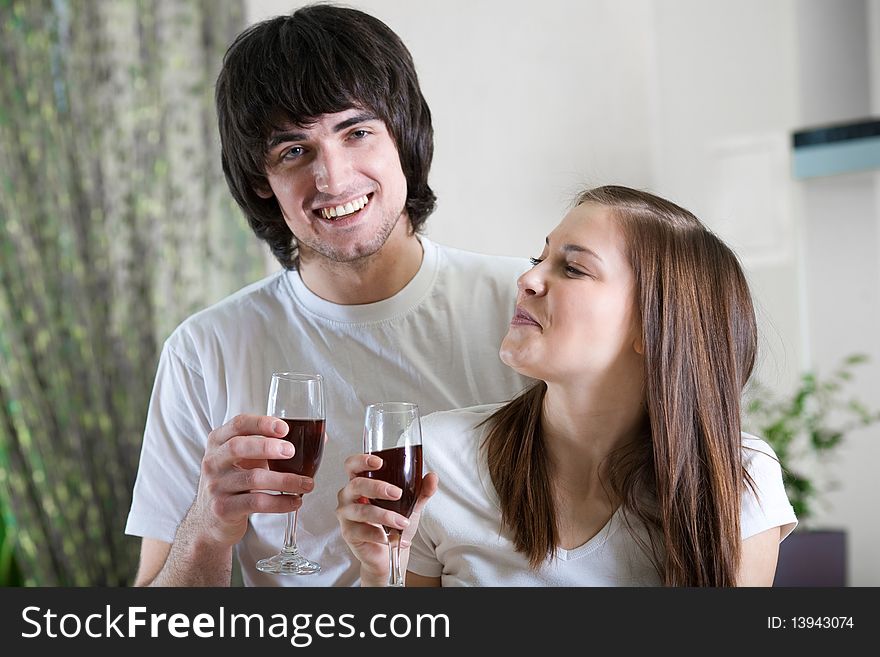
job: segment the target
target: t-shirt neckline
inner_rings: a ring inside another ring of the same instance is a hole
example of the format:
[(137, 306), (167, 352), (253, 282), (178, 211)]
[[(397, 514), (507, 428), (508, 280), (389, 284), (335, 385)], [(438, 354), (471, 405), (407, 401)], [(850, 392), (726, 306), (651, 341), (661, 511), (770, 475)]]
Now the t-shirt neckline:
[(439, 258), (437, 245), (424, 237), (419, 237), (423, 250), (422, 262), (415, 276), (397, 293), (390, 298), (369, 304), (345, 305), (333, 303), (318, 296), (305, 285), (298, 270), (287, 271), (285, 276), (293, 296), (298, 305), (307, 311), (324, 319), (346, 323), (371, 323), (389, 320), (402, 315), (421, 302), (432, 288), (438, 272)]

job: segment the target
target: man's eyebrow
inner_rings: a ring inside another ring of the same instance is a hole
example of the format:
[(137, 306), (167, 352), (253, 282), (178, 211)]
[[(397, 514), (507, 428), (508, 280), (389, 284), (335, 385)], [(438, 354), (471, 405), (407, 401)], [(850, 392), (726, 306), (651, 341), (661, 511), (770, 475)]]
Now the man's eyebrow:
[[(591, 249), (577, 244), (573, 244), (569, 243), (562, 246), (562, 251), (566, 253), (583, 253), (593, 257), (601, 263), (605, 262), (597, 253)], [(545, 239), (545, 243), (549, 246), (549, 237)]]
[(371, 121), (377, 118), (373, 113), (364, 111), (340, 122), (334, 126), (334, 132), (339, 132), (359, 123)]
[[(308, 137), (307, 133), (292, 131), (287, 131), (272, 134), (266, 144), (270, 150), (281, 143), (299, 141), (305, 141)], [(356, 124), (369, 121), (376, 120), (377, 117), (372, 113), (368, 112), (361, 112), (342, 121), (333, 126), (333, 131), (337, 133), (343, 131)]]
[(281, 143), (299, 141), (304, 141), (307, 137), (305, 133), (297, 132), (280, 132), (278, 133), (273, 133), (268, 140), (267, 145), (270, 150)]

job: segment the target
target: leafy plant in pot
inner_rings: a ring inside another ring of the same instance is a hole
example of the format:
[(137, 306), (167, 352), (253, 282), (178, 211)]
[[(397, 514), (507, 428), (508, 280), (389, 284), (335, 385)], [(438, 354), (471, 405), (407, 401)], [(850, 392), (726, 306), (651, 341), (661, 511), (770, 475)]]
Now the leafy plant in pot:
[(824, 495), (836, 485), (827, 476), (826, 466), (830, 457), (851, 431), (880, 422), (880, 411), (871, 410), (858, 399), (847, 396), (846, 385), (852, 378), (852, 369), (867, 362), (868, 357), (862, 354), (854, 354), (845, 358), (830, 375), (820, 377), (818, 373), (811, 371), (802, 374), (796, 387), (789, 396), (778, 397), (760, 383), (751, 383), (746, 390), (743, 425), (746, 430), (765, 439), (774, 449), (782, 467), (786, 492), (799, 520), (799, 528), (781, 544), (775, 586), (846, 586), (846, 533), (841, 529), (820, 529), (812, 526), (817, 509), (825, 503)]

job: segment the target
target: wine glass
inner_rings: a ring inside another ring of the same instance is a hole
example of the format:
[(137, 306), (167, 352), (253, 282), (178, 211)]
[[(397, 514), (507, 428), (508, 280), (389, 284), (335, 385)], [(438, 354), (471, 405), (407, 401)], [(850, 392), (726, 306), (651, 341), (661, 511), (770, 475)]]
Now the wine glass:
[[(366, 477), (390, 483), (402, 489), (402, 496), (397, 500), (370, 499), (371, 504), (396, 512), (408, 518), (411, 514), (421, 492), (422, 482), (422, 441), (419, 410), (416, 404), (404, 402), (383, 402), (366, 406), (364, 437), (364, 453), (379, 455), (383, 462), (380, 469), (364, 473)], [(400, 571), (399, 556), (401, 529), (384, 527), (388, 542), (391, 569), (388, 586), (404, 587), (404, 580)]]
[[(314, 478), (323, 456), (325, 415), (323, 392), (323, 380), (320, 375), (283, 372), (272, 375), (268, 399), (267, 414), (281, 419), (289, 426), (289, 433), (282, 439), (294, 444), (295, 454), (290, 459), (268, 459), (268, 466), (272, 471), (292, 473)], [(258, 561), (256, 566), (259, 571), (276, 574), (297, 575), (317, 573), (322, 569), (319, 564), (302, 556), (296, 544), (296, 526), (298, 510), (288, 513), (283, 546), (278, 554)]]

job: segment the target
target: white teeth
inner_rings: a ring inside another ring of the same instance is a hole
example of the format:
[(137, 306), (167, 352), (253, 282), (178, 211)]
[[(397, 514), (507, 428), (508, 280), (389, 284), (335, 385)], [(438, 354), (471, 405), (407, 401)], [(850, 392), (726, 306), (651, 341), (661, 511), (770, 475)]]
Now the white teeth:
[(330, 208), (322, 208), (320, 212), (323, 218), (330, 219), (339, 218), (348, 215), (365, 207), (369, 200), (367, 196), (365, 195), (348, 203)]

